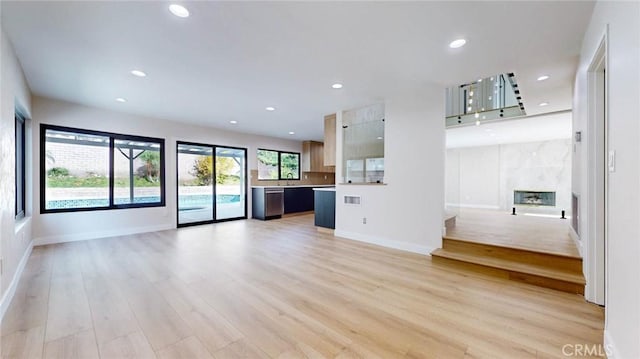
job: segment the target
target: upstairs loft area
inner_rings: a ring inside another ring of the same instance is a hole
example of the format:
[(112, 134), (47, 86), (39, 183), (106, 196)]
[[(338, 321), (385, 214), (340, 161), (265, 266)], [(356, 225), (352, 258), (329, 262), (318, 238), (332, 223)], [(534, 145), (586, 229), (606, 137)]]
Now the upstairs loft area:
[(465, 84), (446, 89), (446, 128), (470, 125), (479, 125), (484, 122), (504, 119), (526, 115), (522, 99), (514, 73), (506, 73), (484, 78)]

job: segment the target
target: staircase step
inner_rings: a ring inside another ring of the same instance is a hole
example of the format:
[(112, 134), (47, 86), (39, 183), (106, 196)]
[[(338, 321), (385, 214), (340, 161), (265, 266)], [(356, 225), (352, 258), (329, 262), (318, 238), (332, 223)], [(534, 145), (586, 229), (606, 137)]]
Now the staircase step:
[(536, 285), (572, 293), (584, 294), (584, 289), (585, 281), (582, 274), (556, 268), (552, 268), (539, 264), (518, 262), (516, 260), (471, 253), (460, 252), (444, 248), (437, 249), (431, 253), (434, 262), (446, 263), (492, 275), (517, 281)]
[(445, 236), (443, 239), (443, 248), (451, 252), (473, 255), (516, 262), (524, 264), (554, 269), (581, 275), (583, 267), (582, 262), (582, 258), (566, 255), (540, 252), (527, 249), (508, 247), (500, 245), (481, 243)]

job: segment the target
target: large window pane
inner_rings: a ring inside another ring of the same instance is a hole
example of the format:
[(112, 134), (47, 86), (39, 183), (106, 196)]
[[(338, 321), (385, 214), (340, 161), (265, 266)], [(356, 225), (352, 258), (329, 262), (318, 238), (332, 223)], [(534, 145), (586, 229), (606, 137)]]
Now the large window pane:
[(45, 161), (45, 199), (44, 208), (47, 210), (109, 207), (109, 137), (105, 136), (46, 129), (43, 161)]
[(128, 204), (157, 203), (161, 203), (161, 166), (160, 143), (130, 140), (116, 139), (114, 142), (114, 152), (113, 156), (114, 164), (114, 205)]
[(258, 165), (258, 180), (279, 180), (278, 161), (279, 152), (270, 150), (258, 149), (257, 153)]
[(281, 152), (280, 157), (280, 179), (292, 179), (296, 180), (300, 179), (300, 171), (299, 173), (300, 165), (300, 154), (296, 153)]
[(246, 215), (245, 210), (245, 191), (246, 187), (245, 183), (246, 155), (246, 150), (233, 148), (216, 147), (216, 220), (244, 217)]
[(165, 206), (164, 191), (164, 139), (109, 133), (41, 124), (41, 132), (41, 209), (41, 213), (100, 209), (112, 209), (159, 206)]
[(202, 146), (183, 144), (179, 143), (177, 163), (178, 171), (178, 224), (183, 224), (209, 221), (213, 220), (213, 150), (211, 146)]

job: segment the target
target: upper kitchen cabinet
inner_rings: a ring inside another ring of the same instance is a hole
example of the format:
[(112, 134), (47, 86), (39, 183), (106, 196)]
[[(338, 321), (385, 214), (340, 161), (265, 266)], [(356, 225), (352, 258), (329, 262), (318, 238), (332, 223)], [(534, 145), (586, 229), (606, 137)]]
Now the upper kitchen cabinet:
[(303, 150), (301, 160), (301, 168), (303, 172), (328, 172), (332, 173), (335, 171), (335, 167), (329, 167), (324, 165), (324, 146), (322, 142), (310, 141), (303, 141)]
[(324, 166), (333, 166), (333, 170), (330, 172), (335, 172), (336, 160), (336, 114), (331, 114), (324, 117), (324, 148), (323, 152), (324, 156)]

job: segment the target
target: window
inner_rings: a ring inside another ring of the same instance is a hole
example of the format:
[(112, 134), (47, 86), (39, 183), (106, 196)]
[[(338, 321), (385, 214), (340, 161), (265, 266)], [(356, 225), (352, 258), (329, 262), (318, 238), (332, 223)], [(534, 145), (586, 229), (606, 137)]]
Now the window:
[(41, 213), (140, 207), (165, 206), (164, 189), (164, 139), (150, 138), (115, 134), (46, 125), (41, 125)]
[(285, 152), (272, 150), (258, 149), (257, 153), (258, 163), (258, 180), (272, 180), (287, 179), (300, 180), (300, 153), (290, 152)]
[(280, 152), (280, 179), (289, 179), (300, 180), (300, 154), (298, 153)]
[(15, 118), (15, 218), (18, 219), (25, 217), (25, 202), (26, 204), (25, 195), (25, 152), (26, 148), (25, 141), (25, 120), (20, 115), (16, 113)]

